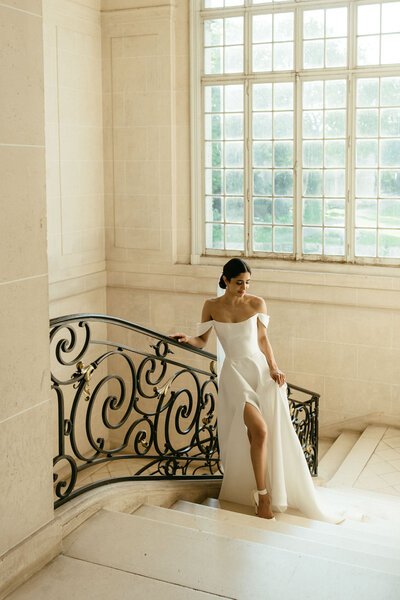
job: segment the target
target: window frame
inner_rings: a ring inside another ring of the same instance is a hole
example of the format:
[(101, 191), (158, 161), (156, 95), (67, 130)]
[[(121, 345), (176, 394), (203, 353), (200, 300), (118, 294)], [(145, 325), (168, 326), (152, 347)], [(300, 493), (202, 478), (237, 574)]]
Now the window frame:
[[(299, 263), (310, 265), (314, 263), (331, 263), (334, 270), (337, 264), (365, 267), (391, 267), (400, 265), (400, 258), (355, 257), (355, 179), (356, 173), (355, 152), (356, 148), (355, 139), (356, 82), (358, 78), (399, 76), (399, 63), (388, 65), (356, 66), (357, 46), (356, 15), (358, 6), (381, 3), (386, 0), (293, 0), (285, 2), (251, 5), (251, 0), (244, 0), (244, 6), (227, 8), (202, 9), (203, 0), (190, 0), (190, 67), (191, 105), (190, 116), (191, 140), (191, 264), (197, 264), (217, 258), (220, 263), (220, 257), (244, 256), (264, 266), (280, 264), (285, 265)], [(301, 98), (303, 81), (346, 79), (347, 86), (346, 135), (347, 154), (346, 165), (345, 227), (345, 256), (306, 254), (301, 252), (302, 218), (302, 167), (301, 163), (302, 123), (302, 107)], [(246, 140), (250, 139), (249, 123), (250, 93), (250, 83), (294, 81), (294, 157), (293, 254), (252, 251), (251, 184), (248, 180), (252, 169), (250, 145), (246, 146)], [(244, 84), (244, 156), (244, 217), (245, 239), (244, 251), (205, 248), (204, 137), (204, 113), (203, 88), (206, 83), (225, 84)], [(302, 51), (303, 11), (312, 9), (348, 6), (348, 58), (346, 67), (302, 69)], [(272, 13), (294, 11), (294, 69), (289, 71), (250, 72), (251, 60), (250, 33), (251, 15), (267, 12)], [(203, 20), (211, 17), (244, 16), (244, 73), (204, 75)]]

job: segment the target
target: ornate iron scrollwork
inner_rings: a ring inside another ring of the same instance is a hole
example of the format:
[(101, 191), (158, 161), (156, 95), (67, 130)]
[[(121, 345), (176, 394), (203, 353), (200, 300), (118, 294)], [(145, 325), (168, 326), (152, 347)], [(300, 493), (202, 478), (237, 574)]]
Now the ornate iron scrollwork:
[[(187, 347), (159, 333), (120, 319), (103, 315), (81, 314), (53, 319), (50, 324), (50, 340), (54, 353), (52, 368), (52, 387), (56, 395), (58, 410), (58, 452), (54, 459), (55, 508), (84, 492), (109, 482), (139, 479), (187, 479), (222, 478), (219, 460), (216, 405), (218, 387), (215, 355), (193, 347)], [(311, 471), (316, 470), (318, 396), (294, 386), (287, 386), (293, 424), (299, 436)], [(294, 389), (313, 395), (311, 399), (304, 402), (293, 400), (290, 395)], [(209, 362), (209, 367), (188, 366), (187, 362), (196, 355)], [(120, 343), (124, 337), (139, 340), (138, 347)], [(102, 327), (111, 339), (102, 339), (97, 335)]]

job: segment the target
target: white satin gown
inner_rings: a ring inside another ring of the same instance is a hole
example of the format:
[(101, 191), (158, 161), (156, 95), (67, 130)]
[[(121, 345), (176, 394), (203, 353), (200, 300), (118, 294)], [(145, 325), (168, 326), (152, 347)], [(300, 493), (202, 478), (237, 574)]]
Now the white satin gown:
[[(270, 317), (261, 312), (241, 322), (229, 323), (212, 320), (196, 324), (200, 336), (213, 326), (225, 354), (223, 364), (218, 364), (219, 378), (217, 412), (220, 456), (224, 474), (219, 499), (246, 505), (251, 505), (251, 490), (257, 488), (250, 456), (250, 447), (243, 415), (245, 404), (250, 403), (259, 410), (267, 426), (267, 459), (266, 488), (270, 493), (272, 509), (275, 513), (284, 512), (290, 507), (296, 509), (309, 518), (340, 524), (347, 515), (345, 510), (326, 510), (318, 498), (301, 445), (291, 421), (288, 403), (286, 383), (280, 387), (271, 377), (267, 361), (258, 344), (257, 323), (258, 319), (267, 329)], [(361, 514), (351, 518), (364, 520)]]

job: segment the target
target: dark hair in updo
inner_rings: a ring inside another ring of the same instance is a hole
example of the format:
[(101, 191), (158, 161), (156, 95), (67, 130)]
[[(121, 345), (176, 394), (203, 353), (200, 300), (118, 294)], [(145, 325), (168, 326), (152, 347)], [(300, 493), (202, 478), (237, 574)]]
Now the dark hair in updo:
[(233, 258), (224, 265), (222, 274), (219, 281), (219, 285), (222, 289), (226, 289), (226, 285), (223, 279), (223, 274), (229, 282), (232, 278), (236, 277), (242, 273), (247, 272), (251, 274), (251, 270), (248, 264), (243, 260), (239, 258)]

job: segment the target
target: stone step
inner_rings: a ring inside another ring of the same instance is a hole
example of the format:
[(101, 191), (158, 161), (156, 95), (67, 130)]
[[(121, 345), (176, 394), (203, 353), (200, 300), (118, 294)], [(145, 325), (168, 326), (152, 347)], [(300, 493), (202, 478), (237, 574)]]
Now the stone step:
[[(220, 511), (216, 505), (201, 505), (184, 501), (178, 501), (172, 507), (173, 509), (220, 520), (226, 520), (234, 523), (243, 524), (249, 527), (265, 528), (272, 529), (279, 523), (282, 529), (288, 533), (298, 530), (298, 536), (305, 536), (309, 539), (318, 539), (321, 534), (333, 540), (338, 537), (355, 540), (359, 543), (375, 543), (391, 549), (398, 550), (400, 543), (399, 538), (366, 530), (360, 531), (343, 527), (343, 524), (337, 525), (309, 519), (288, 513), (279, 513), (276, 523), (266, 522), (262, 519), (254, 518), (254, 513), (246, 512), (240, 510), (250, 508), (223, 502)], [(283, 528), (286, 524), (286, 529)]]
[(343, 431), (333, 443), (319, 462), (318, 469), (318, 479), (326, 482), (331, 479), (360, 436), (360, 432), (350, 431)]
[(314, 539), (303, 535), (304, 529), (294, 527), (286, 524), (276, 523), (269, 523), (275, 526), (263, 529), (233, 522), (214, 519), (150, 505), (143, 505), (136, 510), (134, 514), (155, 520), (194, 528), (211, 533), (268, 545), (297, 552), (302, 552), (310, 556), (317, 556), (375, 569), (394, 574), (400, 573), (400, 551), (392, 548), (382, 547), (375, 543), (361, 543), (357, 540), (337, 537), (330, 539), (322, 534), (314, 535)]
[(322, 438), (320, 437), (318, 441), (318, 460), (320, 464), (320, 462), (326, 453), (335, 441), (335, 439), (333, 438)]
[(124, 571), (60, 555), (23, 585), (5, 599), (8, 600), (137, 600), (191, 600), (214, 600), (221, 597), (188, 588), (138, 575)]
[(356, 481), (387, 429), (387, 426), (368, 425), (343, 461), (335, 473), (326, 484), (327, 487), (351, 487)]
[(343, 562), (311, 556), (298, 552), (214, 534), (164, 522), (157, 522), (156, 528), (153, 520), (135, 515), (114, 512), (102, 509), (66, 538), (64, 553), (71, 557), (168, 582), (237, 600), (272, 600), (279, 596), (289, 600), (305, 600), (315, 596), (315, 591), (326, 600), (361, 597), (365, 600), (375, 600), (379, 597), (389, 600), (398, 600), (398, 590), (400, 586), (400, 576)]

